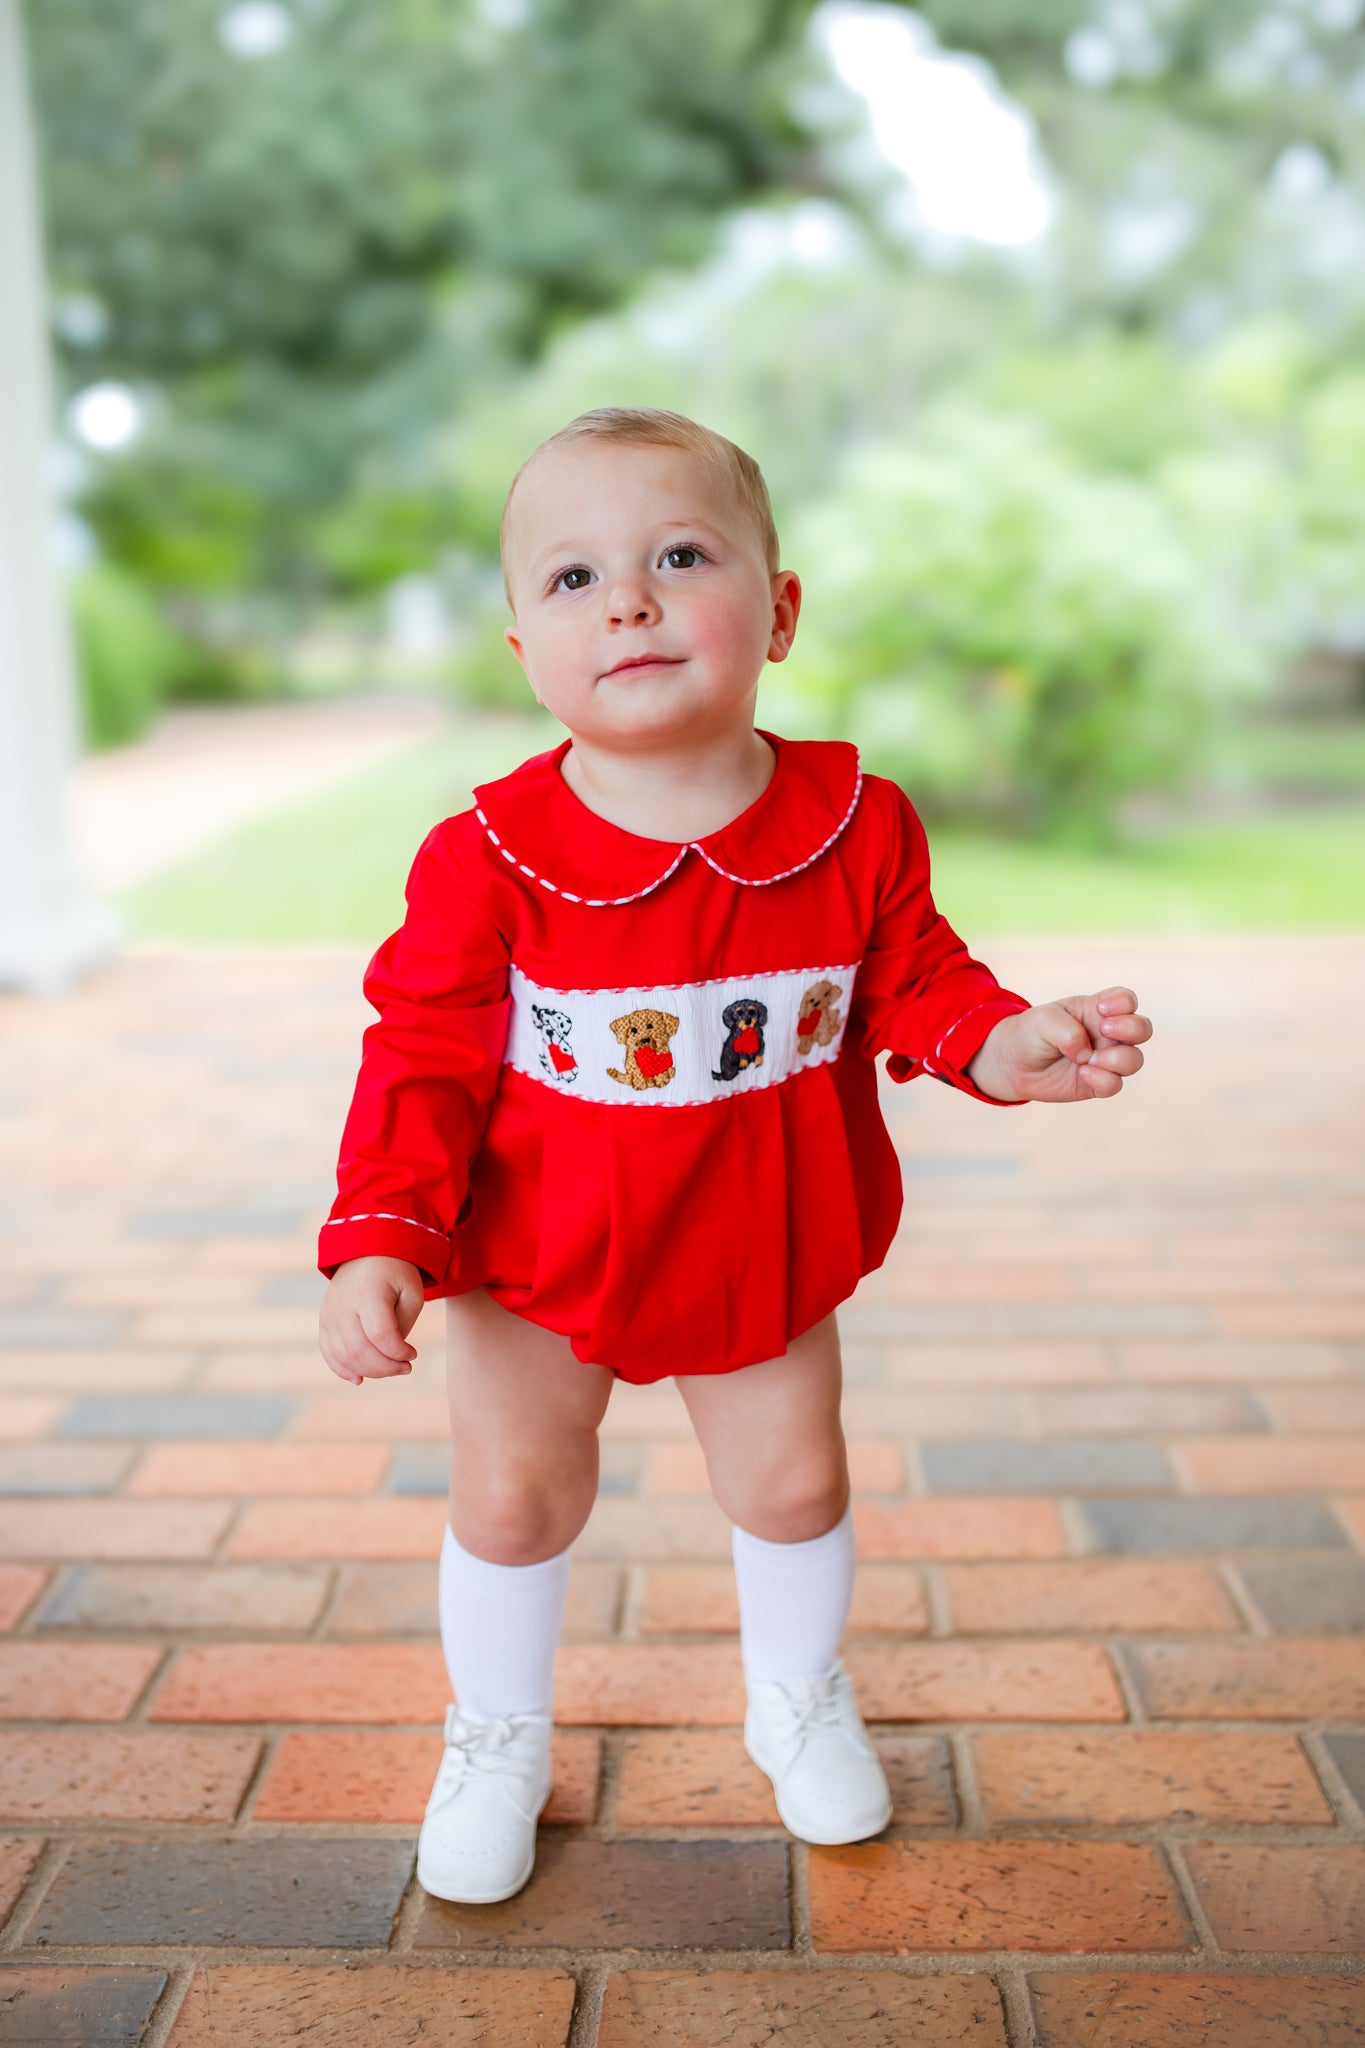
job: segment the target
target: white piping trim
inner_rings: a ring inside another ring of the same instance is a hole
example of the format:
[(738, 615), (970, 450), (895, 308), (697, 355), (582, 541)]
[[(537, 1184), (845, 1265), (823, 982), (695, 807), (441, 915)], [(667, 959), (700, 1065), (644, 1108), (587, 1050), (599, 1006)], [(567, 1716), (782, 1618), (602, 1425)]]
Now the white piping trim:
[(517, 859), (503, 844), (481, 808), (475, 804), (476, 815), (495, 847), (509, 863), (544, 888), (568, 900), (590, 907), (614, 907), (636, 901), (658, 888), (678, 867), (689, 847), (685, 844), (665, 872), (644, 888), (631, 895), (612, 899), (587, 899), (554, 884)]
[[(618, 1106), (669, 1109), (712, 1107), (729, 1099), (718, 1095), (669, 1101), (665, 1095), (651, 1094), (650, 1098), (641, 1097), (637, 1103), (626, 1102)], [(778, 1090), (792, 1086), (800, 1077), (800, 1069), (764, 1084), (765, 1088)], [(552, 1088), (554, 1084), (509, 1063), (509, 1070), (536, 1086), (544, 1085)], [(616, 1108), (618, 1104), (601, 1102), (599, 1098), (579, 1097), (584, 1103), (597, 1107)], [(816, 1064), (824, 1065), (829, 1063), (822, 1061)], [(747, 1089), (743, 1093), (754, 1092)]]
[(859, 766), (850, 803), (835, 829), (817, 849), (803, 861), (776, 875), (765, 877), (744, 877), (730, 873), (710, 857), (699, 842), (684, 843), (668, 867), (656, 880), (630, 895), (607, 899), (585, 898), (553, 883), (519, 860), (502, 842), (480, 806), (474, 806), (476, 816), (492, 843), (510, 865), (547, 890), (567, 900), (589, 907), (617, 907), (640, 900), (660, 887), (676, 870), (689, 850), (698, 853), (714, 871), (729, 881), (745, 886), (767, 886), (801, 872), (823, 854), (844, 831), (859, 800), (864, 774)]
[[(770, 977), (800, 970), (766, 967), (740, 975), (727, 975), (700, 979), (683, 984), (668, 985), (670, 989), (715, 987), (738, 981), (751, 982), (761, 977)], [(542, 990), (546, 995), (583, 996), (634, 994), (641, 992), (641, 984), (624, 985), (599, 985), (589, 988)], [(814, 974), (826, 978), (835, 973), (853, 974), (860, 961), (846, 967), (810, 970)], [(524, 970), (517, 969), (529, 985), (531, 978), (524, 975)]]
[(430, 1234), (439, 1236), (444, 1241), (448, 1241), (448, 1234), (416, 1222), (415, 1220), (388, 1212), (367, 1212), (359, 1214), (329, 1219), (323, 1224), (323, 1228), (331, 1227), (342, 1224), (374, 1220), (390, 1220), (400, 1222)]
[(948, 1038), (964, 1023), (984, 1009), (995, 1006), (1002, 998), (998, 995), (974, 1006), (948, 1027), (935, 1048), (934, 1058), (943, 1057), (943, 1050)]
[(718, 873), (728, 880), (748, 886), (767, 886), (801, 872), (815, 861), (843, 832), (859, 800), (863, 777), (859, 766), (851, 801), (839, 823), (825, 841), (807, 859), (776, 875), (760, 878), (735, 876), (719, 866), (705, 851), (701, 844), (691, 841), (690, 846)]

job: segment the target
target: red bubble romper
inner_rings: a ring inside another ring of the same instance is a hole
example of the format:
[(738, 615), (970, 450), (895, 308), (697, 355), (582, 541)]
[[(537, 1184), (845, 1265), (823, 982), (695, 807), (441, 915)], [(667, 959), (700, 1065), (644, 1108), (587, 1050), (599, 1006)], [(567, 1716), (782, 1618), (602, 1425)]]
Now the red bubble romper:
[(559, 773), (570, 739), (475, 790), (475, 805), (435, 826), (419, 850), (407, 885), (407, 918), (373, 957), (362, 986), (374, 1010), (340, 1149), (337, 1199), (320, 1234), (319, 1266), (328, 1277), (347, 1259), (388, 1254), (419, 1267), (428, 1300), (483, 1288), (503, 1307), (567, 1338), (574, 1354), (633, 1382), (730, 1370), (778, 1356), (884, 1262), (903, 1206), (899, 1163), (880, 1113), (875, 1056), (886, 1049), (895, 1082), (926, 1074), (990, 1103), (964, 1071), (997, 1021), (1030, 1005), (973, 958), (933, 903), (925, 831), (896, 783), (862, 771), (850, 742), (789, 740), (764, 731), (777, 763), (763, 794), (724, 828), (683, 845), (637, 835), (588, 810)]

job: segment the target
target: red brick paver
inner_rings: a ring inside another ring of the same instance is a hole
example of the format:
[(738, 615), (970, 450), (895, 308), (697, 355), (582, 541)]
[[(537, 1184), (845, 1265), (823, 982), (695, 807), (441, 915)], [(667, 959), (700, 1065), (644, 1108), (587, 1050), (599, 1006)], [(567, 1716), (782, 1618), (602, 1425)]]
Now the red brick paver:
[(328, 2048), (366, 2048), (380, 2040), (390, 2048), (508, 2048), (565, 2048), (574, 2002), (574, 1979), (564, 1971), (470, 1969), (453, 1972), (410, 1963), (400, 1971), (371, 1963), (361, 1967), (282, 1966), (259, 1968), (203, 1966), (196, 1969), (168, 2040), (171, 2048), (240, 2048), (243, 2042), (307, 2040)]
[(851, 1972), (828, 1970), (799, 1976), (771, 1971), (686, 1973), (631, 1971), (608, 1979), (596, 2048), (717, 2048), (764, 2048), (782, 2034), (817, 2048), (1005, 2048), (1006, 2038), (999, 1996), (991, 1982), (974, 1976), (914, 1977), (876, 1969)]
[(1339, 1843), (1312, 1847), (1200, 1843), (1187, 1848), (1186, 1858), (1202, 1908), (1221, 1947), (1230, 1952), (1246, 1950), (1354, 1955), (1365, 1951), (1365, 1845)]
[(126, 1490), (130, 1496), (268, 1495), (365, 1495), (376, 1491), (390, 1462), (387, 1448), (379, 1445), (254, 1443), (212, 1444), (164, 1442), (150, 1450), (131, 1477)]
[(973, 1743), (978, 1788), (988, 1817), (995, 1822), (1066, 1822), (1081, 1825), (1174, 1821), (1332, 1824), (1333, 1814), (1299, 1744), (1288, 1735), (1129, 1729), (1082, 1734), (982, 1732)]
[(1283, 2048), (1292, 2041), (1311, 2042), (1314, 2048), (1357, 2048), (1361, 2038), (1360, 2014), (1365, 2003), (1365, 1977), (1309, 1975), (1233, 1975), (1144, 1973), (1094, 1975), (1087, 1972), (1029, 1976), (1040, 2048), (1162, 2048), (1183, 2048), (1196, 2041), (1203, 2048)]
[(860, 1556), (870, 1558), (999, 1558), (1064, 1556), (1069, 1546), (1057, 1506), (1042, 1500), (941, 1499), (893, 1503), (859, 1500), (853, 1504)]
[(1273, 1640), (1167, 1644), (1147, 1643), (1130, 1649), (1148, 1711), (1156, 1719), (1269, 1719), (1306, 1720), (1318, 1717), (1365, 1720), (1365, 1638), (1295, 1638), (1291, 1646)]
[[(256, 1821), (415, 1824), (420, 1823), (441, 1754), (439, 1735), (349, 1731), (315, 1734), (293, 1733), (284, 1737), (252, 1810)], [(580, 1733), (555, 1733), (553, 1751), (554, 1788), (543, 1818), (548, 1822), (588, 1825), (596, 1812), (601, 1746), (595, 1738)]]
[(962, 1633), (1019, 1633), (1219, 1631), (1238, 1627), (1238, 1613), (1215, 1570), (1206, 1564), (1150, 1559), (1085, 1558), (1052, 1564), (953, 1565), (942, 1568), (954, 1626)]
[(88, 1644), (13, 1640), (0, 1643), (0, 1715), (7, 1719), (110, 1721), (123, 1720), (154, 1671), (163, 1654), (154, 1648), (130, 1644)]
[(1145, 1844), (1008, 1841), (879, 1843), (813, 1851), (810, 1858), (812, 1926), (816, 1950), (834, 1952), (987, 1951), (991, 1950), (1132, 1952), (1184, 1949), (1194, 1944), (1174, 1883), (1157, 1850)]
[[(61, 1000), (0, 999), (0, 1052), (20, 1094), (6, 1134), (0, 1305), (0, 1937), (17, 2025), (61, 2039), (78, 2023), (189, 2048), (281, 2038), (485, 2048), (753, 2048), (779, 2036), (859, 2048), (1265, 2048), (1291, 2038), (1345, 2048), (1365, 2014), (1365, 1360), (1360, 1052), (1322, 1068), (1312, 1018), (1365, 999), (1365, 947), (1331, 940), (981, 946), (1005, 981), (1044, 996), (1127, 979), (1159, 1022), (1146, 1074), (1111, 1105), (999, 1115), (927, 1084), (884, 1093), (907, 1184), (901, 1236), (840, 1317), (860, 1568), (845, 1654), (896, 1797), (885, 1837), (832, 1851), (792, 1843), (742, 1742), (743, 1690), (728, 1534), (675, 1387), (618, 1388), (603, 1426), (603, 1491), (577, 1551), (556, 1695), (555, 1788), (533, 1882), (506, 1906), (458, 1909), (425, 1897), (410, 1868), (449, 1691), (434, 1615), (448, 1437), (439, 1310), (422, 1315), (412, 1376), (345, 1388), (316, 1355), (313, 1243), (362, 1026), (361, 955), (130, 956)], [(360, 1944), (274, 1954), (223, 1911), (183, 1913), (184, 1885), (229, 1895), (188, 1856), (233, 1857), (231, 1886), (256, 1886), (255, 1928), (355, 1889)], [(101, 1931), (125, 1892), (146, 1921), (125, 1950)]]
[(0, 1747), (0, 1817), (7, 1823), (43, 1824), (54, 1821), (168, 1821), (229, 1823), (236, 1815), (261, 1752), (260, 1738), (245, 1732), (194, 1733), (140, 1728), (126, 1730), (61, 1728), (49, 1730), (10, 1729)]

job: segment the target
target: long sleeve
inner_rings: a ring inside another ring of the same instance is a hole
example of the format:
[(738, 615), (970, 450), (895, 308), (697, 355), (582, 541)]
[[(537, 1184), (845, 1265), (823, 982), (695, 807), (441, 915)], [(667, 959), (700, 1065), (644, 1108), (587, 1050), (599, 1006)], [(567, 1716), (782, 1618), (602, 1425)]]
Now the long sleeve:
[(508, 947), (492, 917), (462, 886), (448, 843), (447, 827), (437, 826), (417, 852), (406, 888), (408, 908), (404, 923), (379, 949), (364, 975), (364, 994), (379, 1016), (364, 1033), (361, 1065), (340, 1146), (337, 1198), (319, 1236), (319, 1268), (330, 1277), (341, 1263), (360, 1256), (389, 1255), (418, 1265), (432, 1287), (442, 1285), (453, 1272), (453, 1239), (467, 1194), (470, 1164), (499, 1080), (510, 1015)]
[(927, 839), (916, 811), (897, 785), (882, 778), (869, 778), (877, 801), (885, 805), (887, 849), (880, 880), (876, 918), (857, 977), (853, 1010), (863, 1023), (863, 1048), (868, 1058), (889, 1050), (887, 1074), (900, 1083), (926, 1073), (994, 1106), (1010, 1106), (976, 1088), (965, 1071), (994, 1026), (1007, 1015), (1030, 1008), (1029, 999), (1003, 988), (988, 967), (974, 959), (932, 900)]

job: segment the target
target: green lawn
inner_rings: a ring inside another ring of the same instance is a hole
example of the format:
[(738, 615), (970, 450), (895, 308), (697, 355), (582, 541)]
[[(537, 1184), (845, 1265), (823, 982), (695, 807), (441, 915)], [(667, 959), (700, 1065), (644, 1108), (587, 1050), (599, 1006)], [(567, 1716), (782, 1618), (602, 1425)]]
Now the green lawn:
[(211, 946), (378, 943), (403, 916), (403, 885), (416, 848), (434, 823), (469, 806), (471, 787), (506, 772), (529, 755), (554, 745), (563, 732), (551, 719), (479, 717), (449, 735), (388, 757), (371, 769), (240, 829), (184, 863), (123, 894), (120, 902), (134, 937)]
[[(468, 806), (472, 784), (495, 777), (563, 736), (553, 721), (478, 718), (448, 737), (386, 760), (366, 773), (240, 830), (175, 870), (127, 893), (121, 900), (134, 937), (200, 945), (375, 944), (402, 919), (402, 885), (415, 848), (436, 820)], [(936, 900), (966, 937), (1353, 928), (1365, 927), (1365, 805), (1337, 802), (1245, 821), (1189, 826), (1159, 845), (1102, 857), (938, 830), (933, 835)]]

